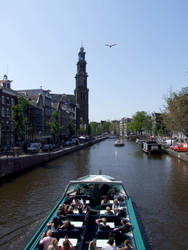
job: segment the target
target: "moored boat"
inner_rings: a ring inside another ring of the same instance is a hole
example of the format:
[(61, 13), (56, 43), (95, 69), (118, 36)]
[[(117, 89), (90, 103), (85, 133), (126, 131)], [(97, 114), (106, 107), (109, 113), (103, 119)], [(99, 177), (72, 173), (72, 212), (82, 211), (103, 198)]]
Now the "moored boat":
[[(145, 249), (141, 234), (134, 211), (131, 199), (128, 194), (122, 182), (123, 181), (118, 181), (109, 176), (103, 175), (89, 175), (78, 179), (70, 181), (65, 190), (65, 193), (45, 220), (25, 248), (25, 250), (37, 249), (41, 249), (40, 242), (41, 237), (49, 228), (49, 222), (51, 221), (59, 215), (60, 207), (65, 206), (73, 207), (73, 213), (67, 213), (63, 218), (62, 225), (65, 225), (65, 221), (69, 221), (74, 226), (70, 229), (64, 228), (64, 226), (59, 227), (52, 232), (52, 237), (57, 238), (59, 247), (67, 236), (75, 249), (83, 250), (88, 249), (89, 242), (95, 239), (96, 245), (98, 248), (102, 248), (104, 244), (108, 241), (109, 235), (114, 238), (117, 247), (121, 247), (126, 239), (130, 242), (132, 249), (143, 250)], [(106, 218), (108, 227), (107, 230), (103, 230), (97, 223), (100, 220)], [(83, 208), (82, 213), (81, 213), (76, 205), (76, 201), (78, 202), (79, 206)], [(124, 231), (122, 228), (122, 220), (127, 226)], [(107, 213), (107, 209), (112, 212)], [(114, 206), (118, 201), (118, 205)]]
[(144, 152), (149, 153), (161, 153), (162, 151), (162, 149), (161, 144), (160, 144), (155, 141), (144, 141), (143, 143), (142, 141), (141, 147)]
[(118, 141), (117, 139), (114, 143), (114, 146), (124, 146), (124, 144), (123, 140), (118, 139)]
[(137, 137), (136, 142), (136, 143), (140, 145), (147, 140), (138, 139)]

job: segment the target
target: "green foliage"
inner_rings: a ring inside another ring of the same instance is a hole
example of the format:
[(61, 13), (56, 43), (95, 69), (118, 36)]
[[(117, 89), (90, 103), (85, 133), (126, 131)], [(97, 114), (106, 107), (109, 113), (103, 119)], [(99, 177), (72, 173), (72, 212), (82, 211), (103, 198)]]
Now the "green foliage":
[(133, 120), (129, 123), (128, 124), (128, 130), (131, 131), (137, 132), (141, 134), (144, 131), (151, 131), (152, 125), (151, 119), (149, 115), (144, 111), (139, 111), (133, 116)]
[(91, 134), (94, 135), (101, 133), (102, 130), (99, 123), (95, 122), (90, 122)]
[(63, 127), (63, 126), (60, 125), (59, 120), (59, 114), (56, 110), (54, 113), (53, 111), (50, 122), (47, 122), (47, 126), (51, 127), (50, 128), (50, 129), (51, 136), (52, 134), (55, 140), (55, 137), (59, 134)]
[(163, 115), (164, 122), (169, 131), (181, 132), (188, 136), (188, 88), (184, 88), (179, 92), (175, 93), (175, 92), (170, 94), (168, 98), (166, 100), (166, 106)]
[(12, 106), (11, 111), (12, 115), (11, 120), (13, 122), (17, 137), (23, 140), (26, 133), (30, 130), (31, 130), (31, 127), (28, 126), (28, 119), (26, 115), (27, 108), (29, 104), (29, 102), (23, 97), (18, 97), (18, 102), (16, 105)]
[(155, 124), (153, 131), (155, 136), (159, 136), (157, 135), (164, 136), (166, 134), (166, 130), (164, 124), (158, 125), (160, 124)]
[(76, 128), (75, 123), (71, 118), (69, 121), (69, 125), (68, 126), (71, 137), (73, 134), (74, 136), (76, 132)]
[(109, 121), (104, 121), (100, 123), (94, 122), (90, 122), (91, 134), (94, 135), (100, 134), (104, 132), (108, 132), (108, 133), (112, 131), (112, 127), (113, 127), (112, 123)]
[(104, 121), (102, 124), (102, 132), (110, 132), (112, 129), (112, 123), (109, 121)]
[(80, 121), (80, 134), (83, 135), (87, 134), (87, 130), (86, 125), (84, 122), (83, 118), (81, 116)]

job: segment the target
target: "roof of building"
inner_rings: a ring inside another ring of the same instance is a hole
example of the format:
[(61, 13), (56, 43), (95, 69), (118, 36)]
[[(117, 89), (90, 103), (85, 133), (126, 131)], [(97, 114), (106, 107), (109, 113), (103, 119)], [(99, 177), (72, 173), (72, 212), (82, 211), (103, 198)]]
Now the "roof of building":
[(59, 102), (52, 102), (52, 105), (57, 111), (59, 107)]
[(29, 100), (37, 102), (39, 97), (39, 95), (32, 95), (34, 96), (29, 96), (28, 100), (29, 98)]
[(66, 102), (70, 104), (74, 104), (75, 106), (76, 102), (75, 97), (74, 95), (60, 94), (50, 94), (51, 98), (52, 98), (52, 102), (59, 102), (61, 101)]

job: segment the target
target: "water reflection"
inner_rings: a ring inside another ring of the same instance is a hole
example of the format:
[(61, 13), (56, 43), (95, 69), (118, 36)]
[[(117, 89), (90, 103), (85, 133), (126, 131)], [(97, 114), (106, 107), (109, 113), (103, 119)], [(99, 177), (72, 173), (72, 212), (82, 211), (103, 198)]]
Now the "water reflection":
[(188, 201), (188, 192), (185, 192), (185, 190), (188, 190), (188, 170), (187, 163), (186, 163), (175, 158), (171, 158), (171, 176), (169, 184), (170, 188), (169, 189), (169, 195), (172, 199), (173, 204), (175, 204), (180, 207), (179, 208), (181, 212), (179, 213), (183, 213), (188, 211), (188, 203), (185, 202)]

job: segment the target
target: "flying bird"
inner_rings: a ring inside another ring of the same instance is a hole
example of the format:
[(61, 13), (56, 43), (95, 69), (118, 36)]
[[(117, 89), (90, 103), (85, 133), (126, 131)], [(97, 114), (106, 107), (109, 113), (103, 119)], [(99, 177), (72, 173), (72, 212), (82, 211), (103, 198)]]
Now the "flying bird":
[(113, 48), (111, 47), (118, 45), (116, 44), (106, 44), (104, 45), (110, 48)]

